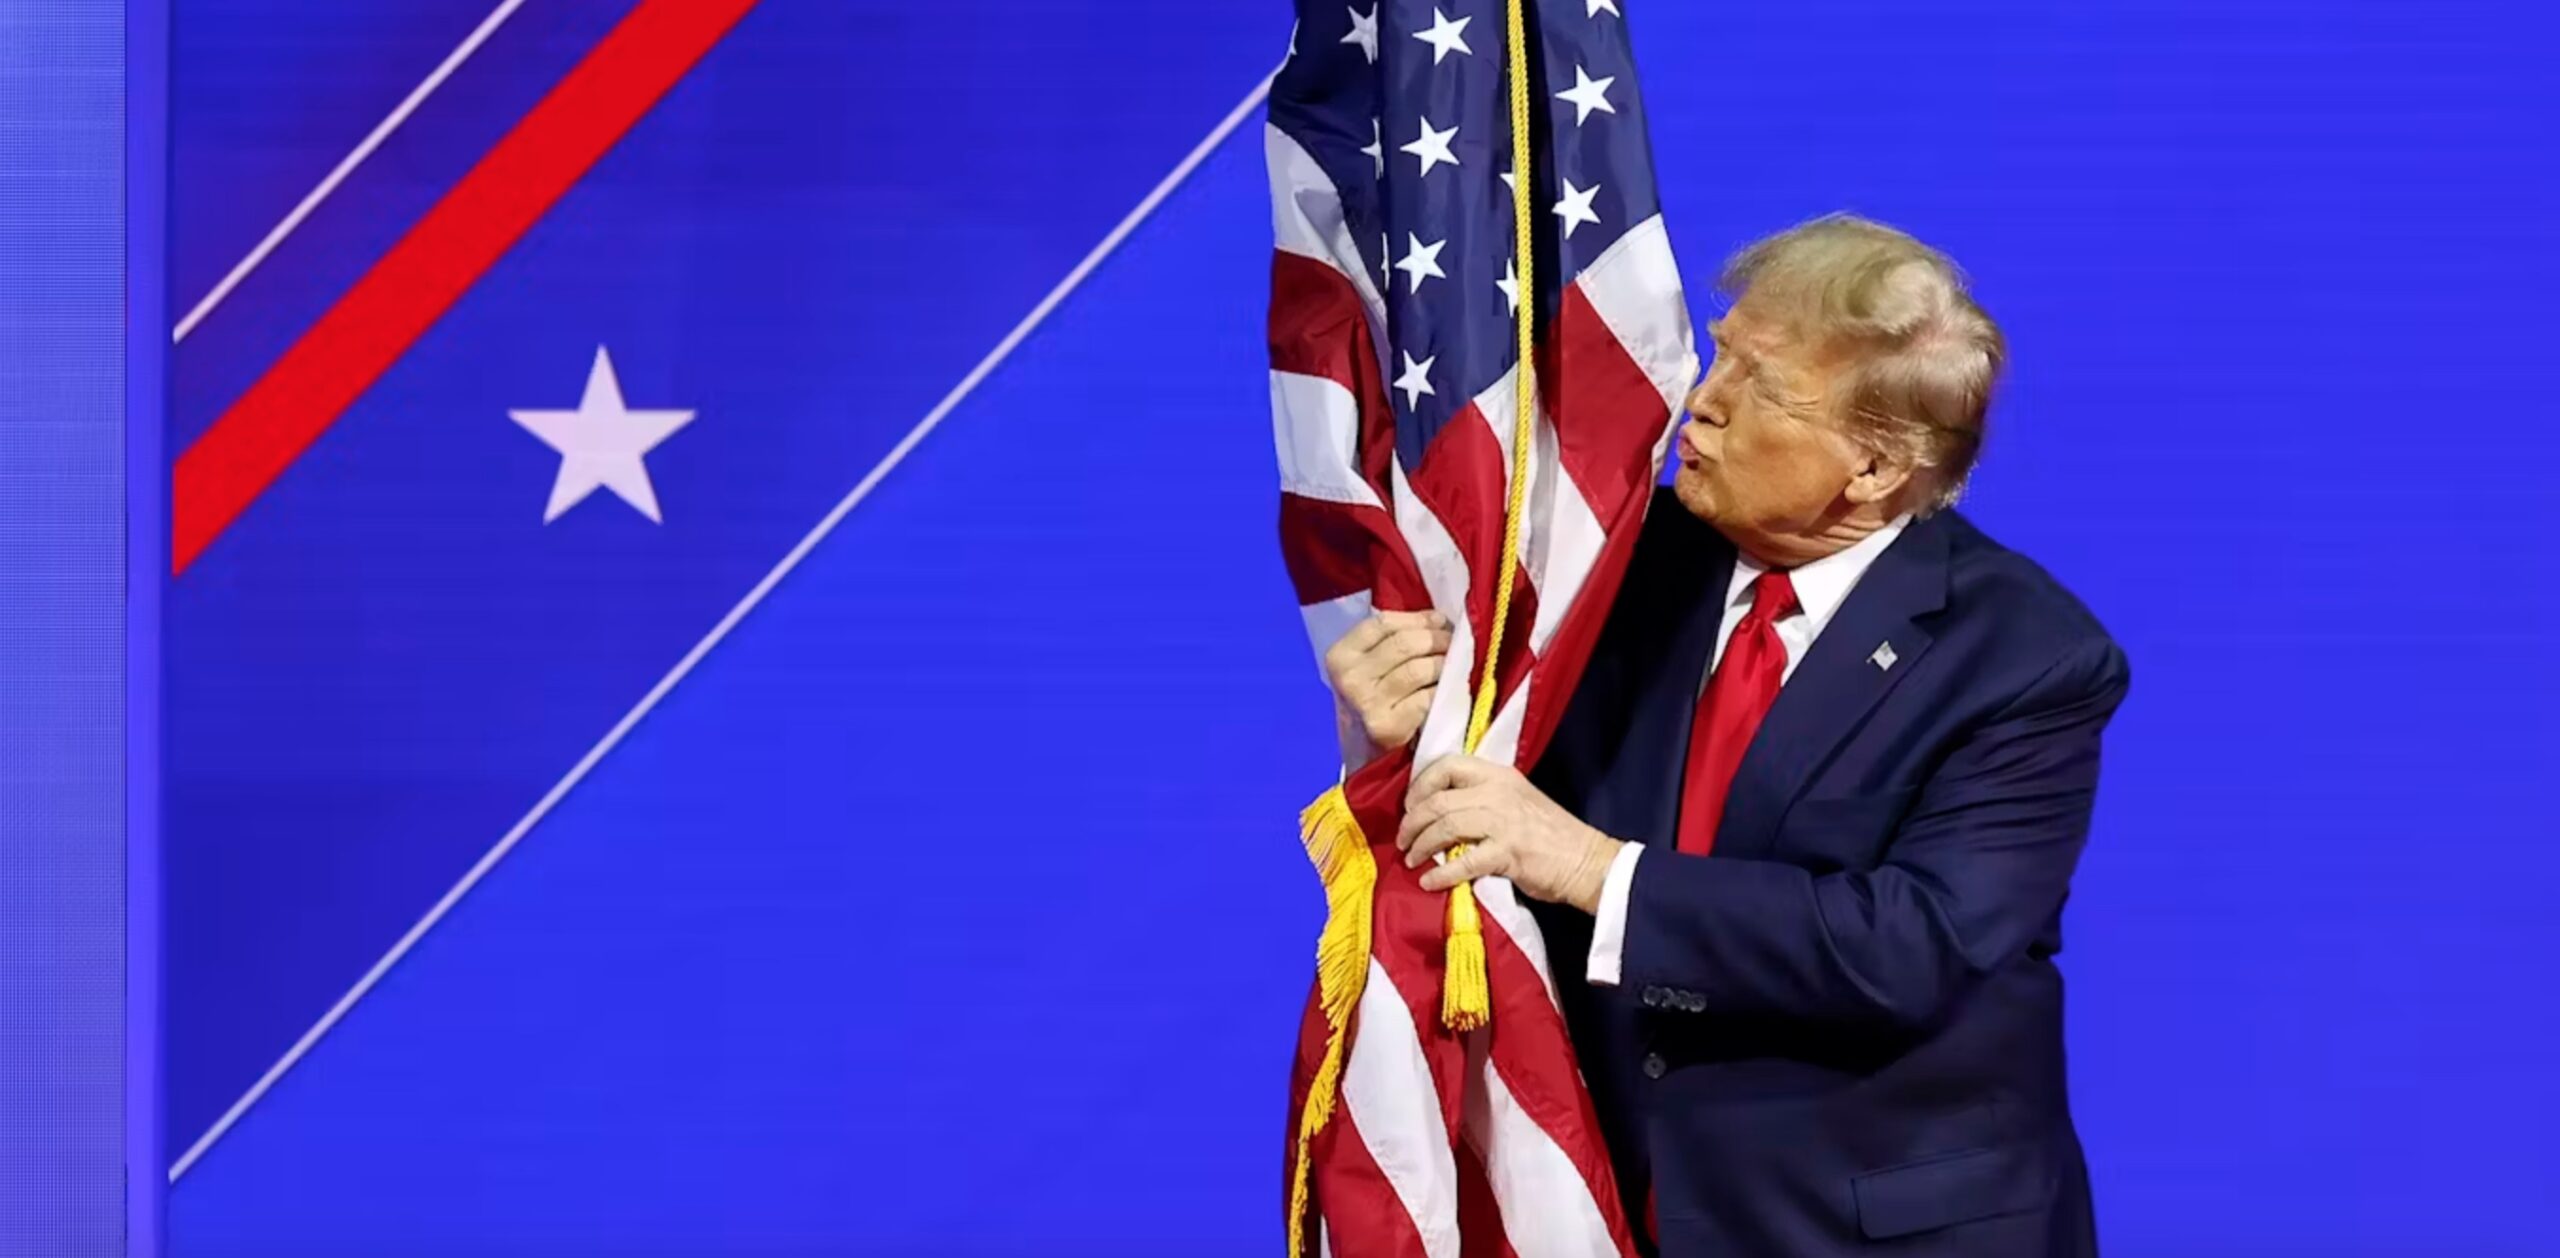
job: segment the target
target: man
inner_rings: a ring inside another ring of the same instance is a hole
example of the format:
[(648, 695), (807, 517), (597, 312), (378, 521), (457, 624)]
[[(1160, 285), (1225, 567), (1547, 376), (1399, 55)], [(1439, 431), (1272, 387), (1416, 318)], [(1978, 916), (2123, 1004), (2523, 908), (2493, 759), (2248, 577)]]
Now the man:
[[(1534, 780), (1480, 759), (1448, 757), (1416, 775), (1399, 844), (1413, 865), (1465, 848), (1426, 876), (1430, 888), (1501, 874), (1535, 901), (1585, 1071), (1639, 1230), (1668, 1258), (1808, 1258), (1879, 1253), (1974, 1258), (2059, 1258), (2096, 1252), (2088, 1176), (2066, 1102), (2058, 921), (2095, 801), (2101, 733), (2128, 688), (2127, 661), (2092, 615), (2048, 575), (1950, 510), (1975, 461), (2004, 342), (1948, 259), (1896, 230), (1834, 216), (1750, 246), (1728, 266), (1711, 370), (1688, 399), (1675, 486), (1656, 502), (1603, 636)], [(1349, 637), (1326, 661), (1347, 712), (1381, 746), (1413, 738), (1448, 636), (1428, 615), (1380, 617)]]

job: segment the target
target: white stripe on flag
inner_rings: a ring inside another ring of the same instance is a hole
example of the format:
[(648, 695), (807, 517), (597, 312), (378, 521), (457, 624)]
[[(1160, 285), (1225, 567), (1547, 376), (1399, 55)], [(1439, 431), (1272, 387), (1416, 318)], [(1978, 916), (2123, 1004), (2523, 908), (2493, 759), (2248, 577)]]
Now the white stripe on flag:
[(1528, 557), (1540, 597), (1539, 612), (1529, 638), (1532, 651), (1542, 658), (1594, 568), (1608, 535), (1568, 471), (1555, 462), (1548, 450), (1554, 439), (1552, 427), (1541, 422), (1539, 455), (1557, 467), (1556, 490), (1548, 496), (1538, 536), (1541, 545)]
[(1411, 551), (1435, 606), (1450, 619), (1452, 638), (1441, 676), (1415, 745), (1416, 769), (1463, 749), (1472, 698), (1469, 687), (1477, 631), (1465, 615), (1471, 579), (1464, 558), (1448, 531), (1414, 492), (1399, 456), (1391, 464), (1391, 491), (1398, 528)]
[(1499, 926), (1530, 962), (1545, 984), (1550, 1004), (1561, 1008), (1560, 998), (1541, 931), (1529, 911), (1519, 902), (1514, 886), (1505, 878), (1486, 878), (1473, 883), (1483, 912)]
[(1270, 385), (1275, 417), (1275, 438), (1283, 491), (1311, 499), (1384, 508), (1373, 489), (1359, 474), (1359, 421), (1357, 401), (1349, 389), (1330, 378), (1273, 370)]
[(1291, 137), (1277, 127), (1266, 125), (1266, 158), (1273, 187), (1276, 249), (1325, 262), (1341, 272), (1359, 293), (1369, 316), (1373, 345), (1383, 357), (1386, 344), (1384, 302), (1345, 222), (1340, 194), (1327, 172)]
[(1355, 1012), (1354, 1048), (1346, 1057), (1341, 1095), (1371, 1156), (1415, 1224), (1428, 1258), (1458, 1258), (1459, 1240), (1455, 1159), (1446, 1141), (1433, 1077), (1414, 1027), (1413, 1016), (1382, 965), (1373, 956), (1364, 993)]
[(1481, 1071), (1481, 1088), (1470, 1089), (1469, 1135), (1476, 1141), (1503, 1224), (1503, 1231), (1514, 1253), (1539, 1258), (1619, 1258), (1615, 1242), (1590, 1187), (1556, 1141), (1524, 1111), (1489, 1062)]
[(1660, 391), (1674, 423), (1683, 412), (1682, 399), (1697, 379), (1699, 364), (1676, 263), (1659, 213), (1632, 228), (1574, 280), (1622, 347)]

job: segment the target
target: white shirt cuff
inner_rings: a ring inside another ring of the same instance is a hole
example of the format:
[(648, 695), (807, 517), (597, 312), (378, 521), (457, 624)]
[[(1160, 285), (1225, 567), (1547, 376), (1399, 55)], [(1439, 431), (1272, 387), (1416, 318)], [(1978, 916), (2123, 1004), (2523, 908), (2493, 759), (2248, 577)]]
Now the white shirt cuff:
[(1627, 914), (1636, 864), (1643, 850), (1643, 844), (1629, 842), (1624, 844), (1613, 860), (1606, 874), (1595, 917), (1595, 928), (1586, 968), (1586, 980), (1595, 986), (1614, 987), (1620, 982)]

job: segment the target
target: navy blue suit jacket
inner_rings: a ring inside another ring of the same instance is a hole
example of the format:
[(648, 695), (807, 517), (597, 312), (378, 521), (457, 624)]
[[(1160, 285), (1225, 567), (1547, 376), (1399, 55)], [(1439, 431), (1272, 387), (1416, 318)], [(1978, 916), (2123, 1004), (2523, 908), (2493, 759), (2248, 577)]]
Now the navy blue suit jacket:
[(1950, 511), (1914, 523), (1876, 559), (1790, 677), (1742, 761), (1710, 857), (1676, 852), (1677, 819), (1691, 716), (1718, 632), (1735, 549), (1666, 494), (1657, 498), (1607, 626), (1534, 781), (1602, 832), (1648, 845), (1635, 870), (1618, 986), (1591, 987), (1583, 974), (1593, 919), (1572, 909), (1537, 905), (1576, 1041), (1635, 1219), (1655, 1196), (1660, 1252), (1670, 1258), (1818, 1258), (1886, 1253), (1951, 1258), (2080, 1258), (2096, 1250), (2088, 1178), (2066, 1100), (2059, 918), (2096, 798), (2101, 732), (2128, 689), (2128, 663), (2092, 615), (2047, 574)]

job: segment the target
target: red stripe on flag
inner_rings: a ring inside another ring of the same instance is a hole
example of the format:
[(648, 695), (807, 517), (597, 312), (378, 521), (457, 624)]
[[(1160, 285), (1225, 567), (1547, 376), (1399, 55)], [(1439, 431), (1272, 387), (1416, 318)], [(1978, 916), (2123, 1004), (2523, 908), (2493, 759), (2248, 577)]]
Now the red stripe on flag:
[(1598, 313), (1579, 283), (1567, 287), (1542, 357), (1539, 381), (1542, 400), (1558, 436), (1558, 458), (1598, 520), (1612, 522), (1629, 496), (1647, 497), (1653, 483), (1642, 478), (1651, 465), (1649, 453), (1671, 419), (1661, 393)]
[(1461, 1141), (1455, 1152), (1458, 1182), (1460, 1237), (1460, 1258), (1519, 1258), (1507, 1236), (1500, 1213), (1500, 1202), (1494, 1191), (1481, 1154), (1472, 1143)]
[(1327, 1226), (1326, 1237), (1333, 1258), (1428, 1258), (1417, 1225), (1359, 1134), (1358, 1121), (1348, 1106), (1343, 1106), (1318, 1138), (1315, 1197)]
[(1402, 801), (1410, 780), (1412, 749), (1408, 746), (1377, 757), (1352, 773), (1344, 785), (1345, 797), (1369, 844), (1378, 869), (1373, 901), (1371, 954), (1407, 1009), (1434, 1082), (1445, 1137), (1454, 1144), (1460, 1132), (1465, 1067), (1464, 1044), (1440, 1023), (1445, 950), (1446, 895), (1422, 890), (1419, 870), (1408, 868), (1395, 842), (1403, 813)]
[(1406, 548), (1391, 516), (1382, 508), (1325, 500), (1285, 492), (1281, 495), (1280, 530), (1284, 560), (1300, 604), (1315, 604), (1370, 590), (1379, 562), (1376, 552), (1380, 547), (1404, 554)]
[(1488, 1029), (1490, 1063), (1524, 1114), (1556, 1143), (1588, 1186), (1620, 1254), (1634, 1254), (1634, 1239), (1626, 1221), (1596, 1113), (1582, 1079), (1567, 1028), (1536, 966), (1502, 927), (1488, 916), (1484, 923), (1489, 985), (1496, 1015)]
[(241, 396), (176, 462), (172, 505), (172, 571), (180, 574), (614, 145), (750, 9), (757, 0), (643, 0)]
[[(1420, 467), (1407, 470), (1414, 497), (1442, 523), (1465, 562), (1470, 577), (1465, 616), (1473, 631), (1475, 655), (1470, 676), (1479, 684), (1486, 671), (1485, 650), (1491, 627), (1507, 509), (1511, 466), (1481, 410), (1473, 404), (1461, 410), (1433, 440)], [(1524, 566), (1516, 570), (1499, 665), (1496, 711), (1529, 670), (1531, 628), (1537, 617), (1538, 597)]]
[(1560, 462), (1601, 525), (1607, 540), (1576, 600), (1544, 651), (1538, 684), (1528, 700), (1516, 762), (1524, 771), (1536, 764), (1578, 682), (1622, 582), (1656, 486), (1644, 474), (1655, 470), (1648, 455), (1672, 418), (1661, 395), (1577, 284), (1566, 289), (1541, 374), (1543, 402), (1557, 427)]
[(1395, 830), (1371, 831), (1373, 852), (1380, 865), (1374, 911), (1375, 928), (1372, 953), (1409, 1012), (1436, 1089), (1444, 1136), (1453, 1145), (1460, 1139), (1466, 1066), (1463, 1042), (1441, 1023), (1444, 978), (1446, 895), (1424, 891), (1419, 885), (1420, 871), (1405, 868), (1403, 854), (1394, 846)]
[(1644, 491), (1627, 495), (1614, 515), (1600, 517), (1607, 539), (1582, 588), (1547, 647), (1538, 684), (1529, 696), (1515, 762), (1524, 772), (1534, 767), (1557, 727), (1606, 621), (1626, 572), (1652, 497), (1650, 485)]
[(1364, 300), (1345, 275), (1328, 262), (1281, 250), (1275, 252), (1268, 334), (1272, 370), (1330, 379), (1353, 393), (1360, 417), (1359, 472), (1382, 502), (1390, 500), (1388, 467), (1394, 448), (1393, 422)]

